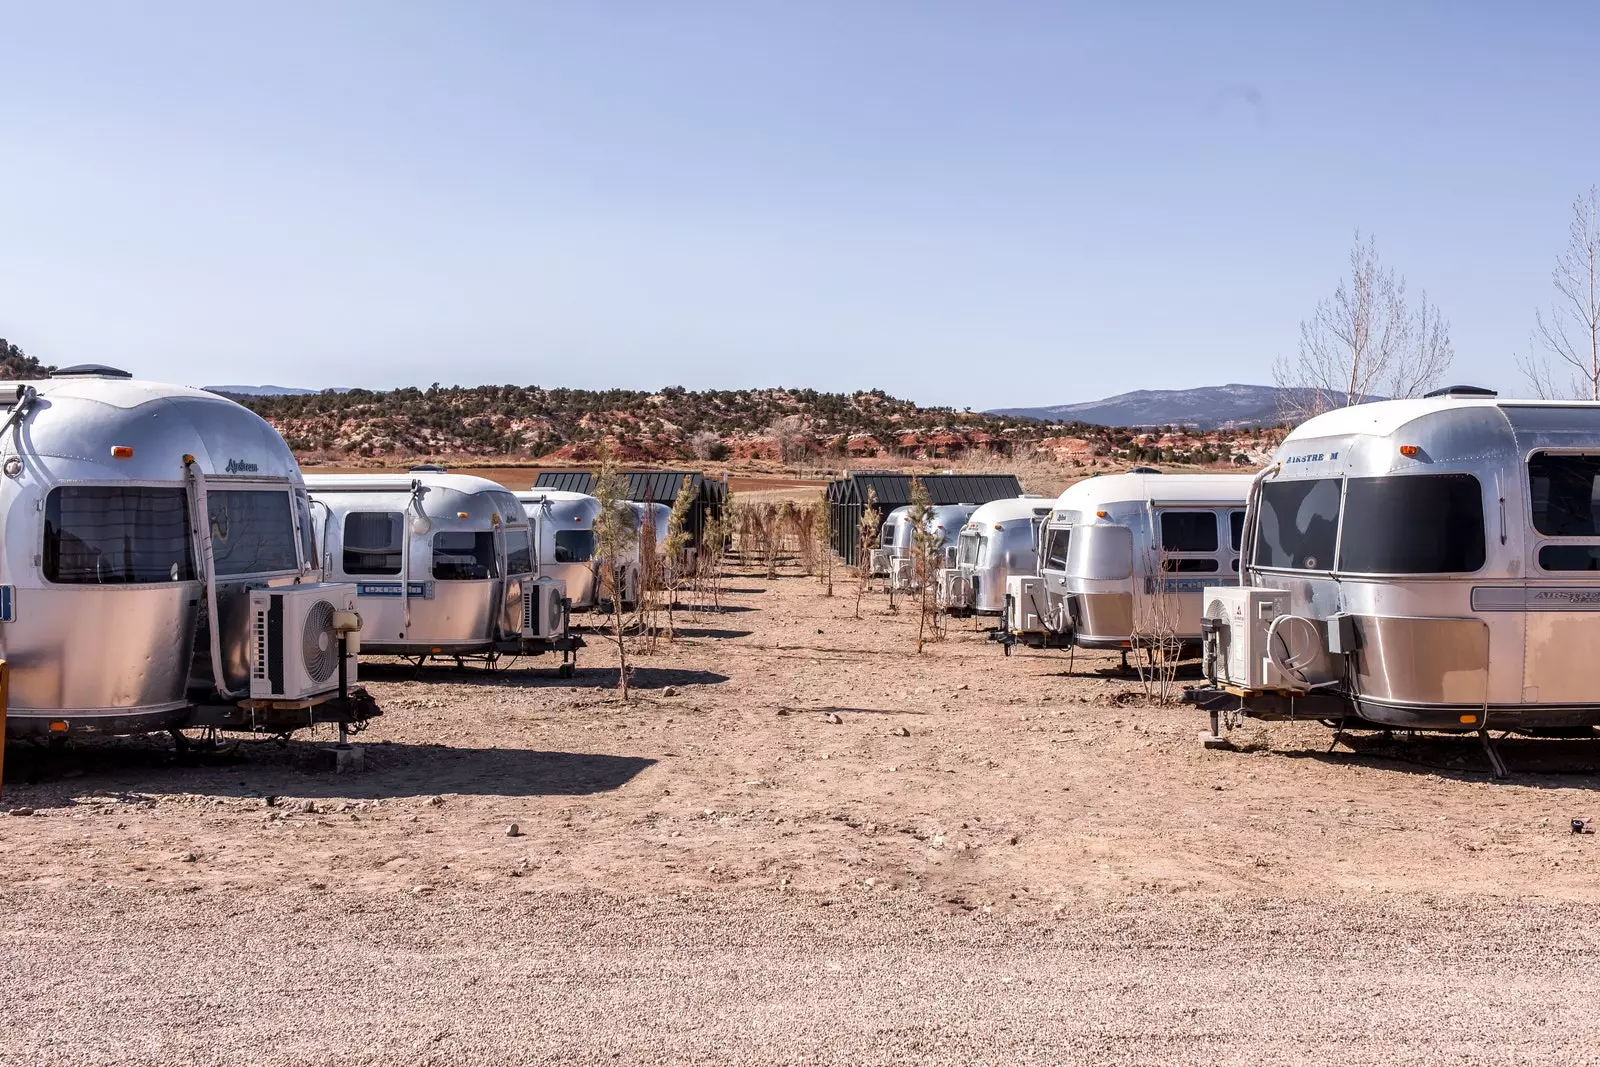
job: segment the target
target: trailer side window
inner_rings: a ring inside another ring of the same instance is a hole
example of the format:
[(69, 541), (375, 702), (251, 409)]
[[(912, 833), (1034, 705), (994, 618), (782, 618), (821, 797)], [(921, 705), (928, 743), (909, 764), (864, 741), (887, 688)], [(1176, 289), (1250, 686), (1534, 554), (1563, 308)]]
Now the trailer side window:
[(343, 572), (348, 575), (399, 575), (402, 568), (404, 527), (403, 514), (396, 512), (352, 512), (345, 516), (343, 526)]
[(435, 534), (433, 546), (433, 577), (437, 580), (480, 580), (498, 577), (494, 537), (493, 532), (448, 531)]
[(291, 507), (291, 494), (281, 490), (212, 490), (207, 492), (207, 506), (213, 559), (217, 576), (232, 576), (297, 570), (296, 543), (298, 531)]
[(1338, 479), (1270, 481), (1262, 488), (1260, 517), (1254, 564), (1261, 567), (1318, 570), (1332, 570), (1340, 515), (1340, 483)]
[(894, 524), (890, 523), (886, 523), (882, 528), (881, 546), (886, 547), (892, 547), (895, 542), (895, 536), (896, 528)]
[(1055, 527), (1047, 529), (1045, 534), (1043, 568), (1051, 570), (1064, 571), (1066, 568), (1072, 530), (1071, 527)]
[(529, 530), (522, 528), (506, 530), (506, 558), (508, 575), (519, 575), (531, 573), (534, 569), (532, 558), (532, 544)]
[[(1241, 510), (1229, 512), (1230, 534), (1230, 547), (1236, 554), (1241, 548), (1245, 516), (1245, 512)], [(1235, 570), (1239, 569), (1235, 566)]]
[(1481, 484), (1472, 474), (1431, 474), (1349, 479), (1346, 490), (1344, 528), (1339, 569), (1344, 572), (1378, 574), (1466, 573), (1479, 570), (1485, 562), (1485, 534)]
[(194, 580), (195, 574), (187, 493), (183, 489), (122, 486), (65, 486), (51, 490), (46, 500), (43, 563), (44, 576), (48, 581), (63, 584), (121, 584)]
[(1218, 527), (1215, 513), (1208, 511), (1162, 511), (1159, 515), (1161, 546), (1164, 552), (1215, 552), (1218, 548)]
[(592, 530), (558, 530), (553, 534), (555, 563), (580, 563), (590, 561), (593, 557), (595, 545), (595, 537)]
[(1537, 532), (1547, 536), (1580, 537), (1600, 536), (1600, 475), (1600, 455), (1560, 454), (1536, 452), (1528, 460), (1533, 525)]

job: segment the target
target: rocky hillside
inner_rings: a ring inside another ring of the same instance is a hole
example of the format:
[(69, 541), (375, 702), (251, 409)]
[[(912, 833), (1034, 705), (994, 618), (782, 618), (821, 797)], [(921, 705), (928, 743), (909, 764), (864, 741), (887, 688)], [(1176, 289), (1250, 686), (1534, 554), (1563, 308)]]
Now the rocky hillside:
[(22, 349), (0, 337), (0, 380), (12, 380), (36, 378), (46, 375), (55, 369), (24, 353)]
[[(917, 405), (875, 390), (844, 395), (803, 389), (696, 391), (673, 387), (654, 392), (621, 390), (597, 391), (527, 387), (433, 387), (425, 389), (327, 391), (310, 395), (231, 395), (272, 422), (298, 452), (316, 458), (407, 456), (488, 456), (554, 461), (586, 461), (602, 439), (609, 438), (628, 462), (751, 459), (797, 460), (809, 455), (847, 457), (914, 455), (934, 458), (976, 453), (1006, 454), (1045, 435), (1038, 424), (1026, 419)], [(1089, 433), (1087, 425), (1066, 428)]]

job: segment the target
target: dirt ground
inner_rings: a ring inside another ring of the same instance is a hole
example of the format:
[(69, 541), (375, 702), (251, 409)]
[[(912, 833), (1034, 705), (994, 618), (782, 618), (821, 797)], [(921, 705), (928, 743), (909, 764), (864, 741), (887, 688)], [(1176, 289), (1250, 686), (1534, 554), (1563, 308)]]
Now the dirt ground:
[(1193, 709), (1151, 707), (1109, 656), (1021, 651), (1006, 659), (977, 622), (954, 622), (947, 639), (914, 653), (915, 614), (870, 594), (856, 620), (852, 585), (745, 573), (727, 579), (726, 611), (680, 615), (678, 639), (635, 654), (634, 701), (617, 699), (614, 652), (595, 634), (570, 684), (539, 660), (499, 673), (361, 665), (386, 714), (363, 736), (367, 771), (335, 775), (327, 733), (288, 745), (244, 745), (234, 757), (179, 762), (161, 740), (95, 741), (53, 761), (12, 746), (0, 819), (0, 1064), (959, 1063), (1600, 1063), (1595, 997), (1597, 836), (1572, 832), (1572, 819), (1598, 818), (1595, 742), (1506, 742), (1513, 780), (1491, 782), (1476, 743), (1451, 739), (1338, 747), (1319, 724), (1243, 726), (1234, 752), (1201, 749)]

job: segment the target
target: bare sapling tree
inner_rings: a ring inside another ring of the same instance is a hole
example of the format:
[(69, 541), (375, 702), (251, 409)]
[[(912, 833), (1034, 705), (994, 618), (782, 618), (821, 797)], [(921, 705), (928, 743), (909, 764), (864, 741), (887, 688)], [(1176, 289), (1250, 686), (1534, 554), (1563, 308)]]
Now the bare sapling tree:
[(662, 560), (658, 549), (656, 510), (648, 500), (638, 511), (637, 549), (639, 584), (635, 606), (635, 616), (640, 632), (646, 637), (650, 651), (655, 650), (658, 627), (658, 611), (662, 580)]
[(871, 578), (871, 552), (877, 545), (882, 521), (882, 517), (876, 506), (876, 492), (869, 487), (865, 504), (856, 531), (856, 560), (857, 582), (854, 617), (859, 620), (861, 603)]
[(937, 611), (934, 593), (937, 569), (941, 558), (942, 538), (934, 526), (933, 505), (921, 478), (914, 478), (911, 485), (910, 504), (906, 519), (911, 524), (912, 578), (916, 585), (919, 612), (916, 642), (916, 651), (920, 654), (930, 636), (935, 638), (939, 636), (937, 621), (931, 618)]
[(836, 557), (833, 544), (834, 533), (832, 507), (827, 501), (817, 501), (812, 506), (810, 529), (814, 544), (813, 553), (816, 563), (818, 581), (825, 587), (825, 595), (831, 598), (834, 594), (833, 582)]
[(1135, 583), (1142, 583), (1142, 597), (1136, 596), (1133, 640), (1136, 670), (1147, 699), (1158, 706), (1168, 706), (1176, 702), (1178, 696), (1177, 673), (1182, 654), (1182, 640), (1178, 633), (1180, 618), (1180, 604), (1172, 576), (1173, 564), (1159, 544), (1147, 550), (1143, 576), (1135, 574)]
[(1282, 417), (1294, 423), (1334, 408), (1352, 405), (1377, 397), (1402, 398), (1419, 396), (1435, 385), (1454, 360), (1448, 323), (1423, 290), (1415, 307), (1408, 302), (1405, 279), (1382, 265), (1370, 236), (1364, 243), (1358, 231), (1350, 255), (1350, 276), (1340, 281), (1332, 297), (1319, 302), (1310, 320), (1301, 321), (1299, 351), (1295, 359), (1280, 357), (1273, 370)]
[(668, 519), (664, 546), (664, 582), (666, 594), (666, 630), (669, 641), (675, 640), (675, 612), (682, 581), (689, 569), (690, 539), (689, 522), (695, 500), (691, 478), (685, 476), (676, 496)]
[(1559, 257), (1551, 278), (1558, 297), (1548, 312), (1537, 311), (1532, 350), (1518, 359), (1518, 366), (1537, 397), (1548, 399), (1562, 398), (1600, 400), (1600, 193), (1593, 185), (1587, 194), (1574, 200), (1568, 244)]
[(628, 483), (617, 465), (615, 451), (603, 441), (597, 453), (599, 465), (594, 484), (594, 494), (599, 504), (599, 511), (593, 526), (601, 585), (601, 597), (609, 596), (614, 634), (618, 653), (620, 695), (625, 702), (630, 699), (624, 612), (627, 558), (635, 542), (636, 513), (628, 500)]

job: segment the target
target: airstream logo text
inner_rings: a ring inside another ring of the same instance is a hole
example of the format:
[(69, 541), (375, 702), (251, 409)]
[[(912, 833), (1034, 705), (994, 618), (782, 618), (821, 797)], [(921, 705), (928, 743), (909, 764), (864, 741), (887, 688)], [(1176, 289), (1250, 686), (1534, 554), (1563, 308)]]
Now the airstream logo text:
[(1314, 453), (1288, 457), (1283, 461), (1286, 465), (1329, 461), (1337, 461), (1339, 452), (1325, 453)]
[(225, 469), (228, 474), (244, 473), (253, 473), (258, 472), (259, 468), (257, 464), (237, 459), (230, 459), (227, 464)]

